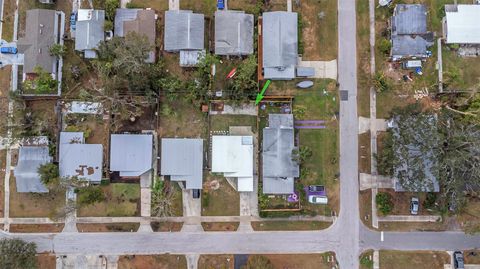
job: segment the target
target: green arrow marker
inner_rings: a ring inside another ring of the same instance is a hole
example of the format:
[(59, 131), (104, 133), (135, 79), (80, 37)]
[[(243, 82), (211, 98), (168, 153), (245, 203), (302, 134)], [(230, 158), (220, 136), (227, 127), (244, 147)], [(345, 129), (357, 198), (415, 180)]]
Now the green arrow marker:
[(271, 81), (269, 80), (267, 80), (263, 87), (262, 91), (259, 93), (258, 93), (256, 98), (255, 105), (258, 105), (260, 101), (264, 98), (264, 94), (269, 85), (270, 85)]

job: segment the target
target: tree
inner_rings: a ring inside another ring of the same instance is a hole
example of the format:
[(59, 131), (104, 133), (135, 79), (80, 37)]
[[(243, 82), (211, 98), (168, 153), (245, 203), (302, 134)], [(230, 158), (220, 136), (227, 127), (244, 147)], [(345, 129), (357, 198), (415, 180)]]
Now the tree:
[(268, 258), (264, 256), (260, 255), (252, 255), (254, 256), (250, 256), (247, 262), (245, 269), (274, 269), (274, 266), (273, 266)]
[(36, 257), (36, 247), (35, 243), (30, 242), (26, 242), (20, 239), (16, 238), (11, 239), (5, 238), (0, 240), (0, 268), (19, 269), (31, 268), (33, 269), (37, 268)]
[(305, 146), (303, 146), (295, 150), (294, 148), (292, 151), (292, 161), (296, 162), (300, 165), (302, 164), (312, 156), (312, 151), (309, 147)]
[(105, 19), (108, 21), (113, 22), (115, 18), (116, 9), (120, 7), (119, 2), (121, 1), (117, 0), (106, 0), (105, 3)]
[(257, 59), (255, 55), (251, 55), (241, 63), (237, 69), (236, 75), (232, 80), (230, 92), (230, 98), (234, 100), (242, 100), (246, 99), (246, 97), (255, 95), (258, 89), (258, 85), (256, 76), (257, 72)]
[(59, 44), (55, 43), (57, 44), (52, 45), (49, 50), (50, 51), (50, 55), (55, 56), (60, 58), (64, 56), (66, 52), (65, 47), (63, 45)]
[(48, 186), (50, 185), (59, 178), (59, 170), (57, 165), (52, 163), (46, 163), (46, 164), (39, 166), (38, 171), (41, 180), (44, 185)]
[(383, 73), (376, 73), (373, 79), (373, 83), (375, 88), (377, 92), (384, 92), (389, 90), (390, 88), (391, 90), (391, 85), (389, 81), (385, 76)]
[(188, 85), (189, 93), (188, 97), (194, 104), (199, 105), (202, 103), (207, 102), (212, 94), (213, 90), (214, 83), (214, 79), (211, 72), (213, 64), (218, 64), (219, 60), (216, 56), (209, 53), (206, 53), (200, 58), (193, 76), (195, 77)]
[(56, 92), (58, 84), (57, 80), (54, 79), (51, 74), (45, 71), (42, 67), (38, 66), (34, 67), (34, 71), (37, 75), (35, 79), (31, 80), (26, 80), (23, 84), (23, 86), (26, 92), (33, 92), (37, 94), (45, 94), (49, 93)]
[(389, 193), (379, 192), (375, 197), (378, 210), (384, 215), (388, 215), (393, 209), (393, 204), (391, 195)]

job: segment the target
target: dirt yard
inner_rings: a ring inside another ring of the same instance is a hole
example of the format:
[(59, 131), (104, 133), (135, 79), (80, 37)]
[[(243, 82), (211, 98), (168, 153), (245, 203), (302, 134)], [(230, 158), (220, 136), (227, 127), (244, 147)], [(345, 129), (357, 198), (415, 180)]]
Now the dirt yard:
[[(293, 269), (329, 269), (333, 268), (336, 264), (335, 255), (334, 253), (325, 253), (321, 254), (302, 254), (290, 255), (284, 254), (276, 255), (261, 255), (268, 259), (275, 269), (282, 269), (286, 268)], [(249, 258), (250, 260), (255, 255), (251, 255)]]
[(55, 269), (56, 267), (56, 259), (55, 255), (45, 254), (38, 254), (36, 255), (37, 259), (37, 267), (41, 269)]
[(198, 268), (201, 269), (209, 269), (213, 268), (218, 269), (216, 268), (229, 269), (234, 269), (234, 255), (201, 255), (198, 262)]
[(183, 226), (183, 222), (151, 222), (151, 226), (153, 231), (156, 232), (177, 232), (181, 230)]
[(187, 268), (185, 256), (181, 255), (167, 255), (136, 255), (120, 256), (118, 263), (118, 269), (138, 269), (142, 268), (155, 269), (168, 269)]
[(104, 224), (100, 224), (94, 223), (96, 224), (84, 223), (77, 223), (77, 228), (79, 232), (136, 232), (138, 229), (140, 225), (139, 223), (120, 223)]
[(240, 223), (238, 222), (202, 222), (202, 226), (204, 230), (205, 231), (209, 232), (218, 231), (235, 231), (237, 230)]
[(11, 223), (9, 232), (22, 233), (58, 233), (62, 231), (64, 227), (64, 224), (12, 224)]

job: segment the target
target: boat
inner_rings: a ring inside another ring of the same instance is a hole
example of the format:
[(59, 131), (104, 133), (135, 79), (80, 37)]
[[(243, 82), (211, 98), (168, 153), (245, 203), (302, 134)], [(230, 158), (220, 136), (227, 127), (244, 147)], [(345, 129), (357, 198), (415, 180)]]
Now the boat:
[(296, 84), (296, 85), (298, 88), (302, 88), (304, 89), (309, 88), (313, 86), (314, 82), (309, 80), (305, 80), (307, 81), (302, 81)]

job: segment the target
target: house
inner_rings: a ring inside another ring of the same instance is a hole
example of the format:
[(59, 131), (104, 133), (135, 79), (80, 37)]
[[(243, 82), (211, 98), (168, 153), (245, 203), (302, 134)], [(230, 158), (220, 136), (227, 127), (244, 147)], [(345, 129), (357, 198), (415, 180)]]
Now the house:
[(189, 139), (163, 138), (161, 141), (161, 174), (164, 176), (170, 176), (171, 181), (185, 182), (184, 187), (187, 189), (202, 189), (203, 179), (203, 139)]
[(105, 10), (82, 9), (78, 9), (78, 18), (76, 23), (75, 44), (75, 50), (83, 52), (85, 58), (97, 58), (96, 51), (95, 51), (98, 47), (99, 43), (104, 40), (105, 32), (104, 34)]
[(237, 179), (237, 191), (242, 192), (249, 192), (253, 191), (253, 136), (220, 136), (216, 135), (212, 137), (212, 160), (211, 173), (222, 173), (227, 178)]
[(264, 12), (263, 15), (262, 33), (263, 59), (263, 75), (265, 79), (280, 80), (290, 80), (295, 78), (295, 69), (298, 59), (298, 31), (297, 27), (298, 21), (297, 13), (293, 12), (276, 11), (274, 12)]
[[(33, 9), (26, 12), (26, 21), (25, 36), (19, 39), (17, 43), (18, 52), (24, 54), (23, 75), (22, 81), (29, 79), (35, 78), (37, 72), (37, 68), (41, 68), (45, 72), (50, 73), (54, 79), (61, 82), (61, 76), (62, 68), (61, 64), (62, 60), (50, 54), (50, 48), (55, 44), (63, 45), (64, 24), (65, 16), (63, 12), (59, 11), (43, 9)], [(59, 84), (60, 91), (60, 83)]]
[(445, 5), (445, 11), (446, 15), (443, 21), (443, 33), (447, 44), (457, 44), (480, 45), (480, 5), (476, 5)]
[(41, 181), (40, 176), (38, 172), (39, 167), (45, 164), (52, 162), (52, 158), (49, 154), (49, 150), (48, 146), (21, 146), (19, 149), (17, 166), (15, 168), (14, 172), (16, 183), (16, 191), (22, 193), (46, 193), (49, 191), (46, 187)]
[(100, 144), (85, 144), (83, 132), (60, 132), (59, 155), (59, 173), (62, 178), (76, 177), (88, 181), (91, 183), (100, 183), (102, 178), (103, 158), (103, 146)]
[(299, 177), (299, 165), (292, 157), (292, 153), (296, 148), (294, 144), (294, 123), (293, 114), (269, 114), (269, 126), (263, 129), (262, 162), (263, 190), (263, 194), (290, 194), (294, 193), (294, 178)]
[(164, 45), (164, 50), (168, 52), (180, 52), (180, 66), (187, 67), (195, 66), (198, 62), (198, 61), (205, 52), (204, 45), (204, 15), (193, 13), (193, 11), (187, 10), (170, 10), (165, 12), (165, 22)]
[(427, 11), (425, 6), (421, 4), (399, 4), (395, 6), (394, 13), (391, 19), (391, 40), (392, 44), (391, 53), (391, 57), (393, 61), (397, 61), (405, 59), (420, 59), (429, 57), (428, 47), (433, 46), (433, 33), (427, 31)]
[(141, 9), (132, 9), (120, 8), (116, 10), (115, 19), (114, 34), (115, 36), (124, 37), (130, 32), (134, 32), (146, 36), (152, 49), (146, 62), (152, 63), (155, 62), (155, 53), (156, 29), (156, 15), (154, 10), (150, 9), (145, 10)]
[(253, 53), (253, 42), (254, 16), (251, 14), (247, 14), (242, 11), (222, 10), (215, 11), (215, 54), (220, 55), (234, 55), (232, 56), (248, 55)]
[(151, 172), (153, 165), (153, 134), (112, 134), (110, 141), (110, 171), (114, 173), (118, 173), (118, 176), (122, 178), (139, 178), (143, 175)]

